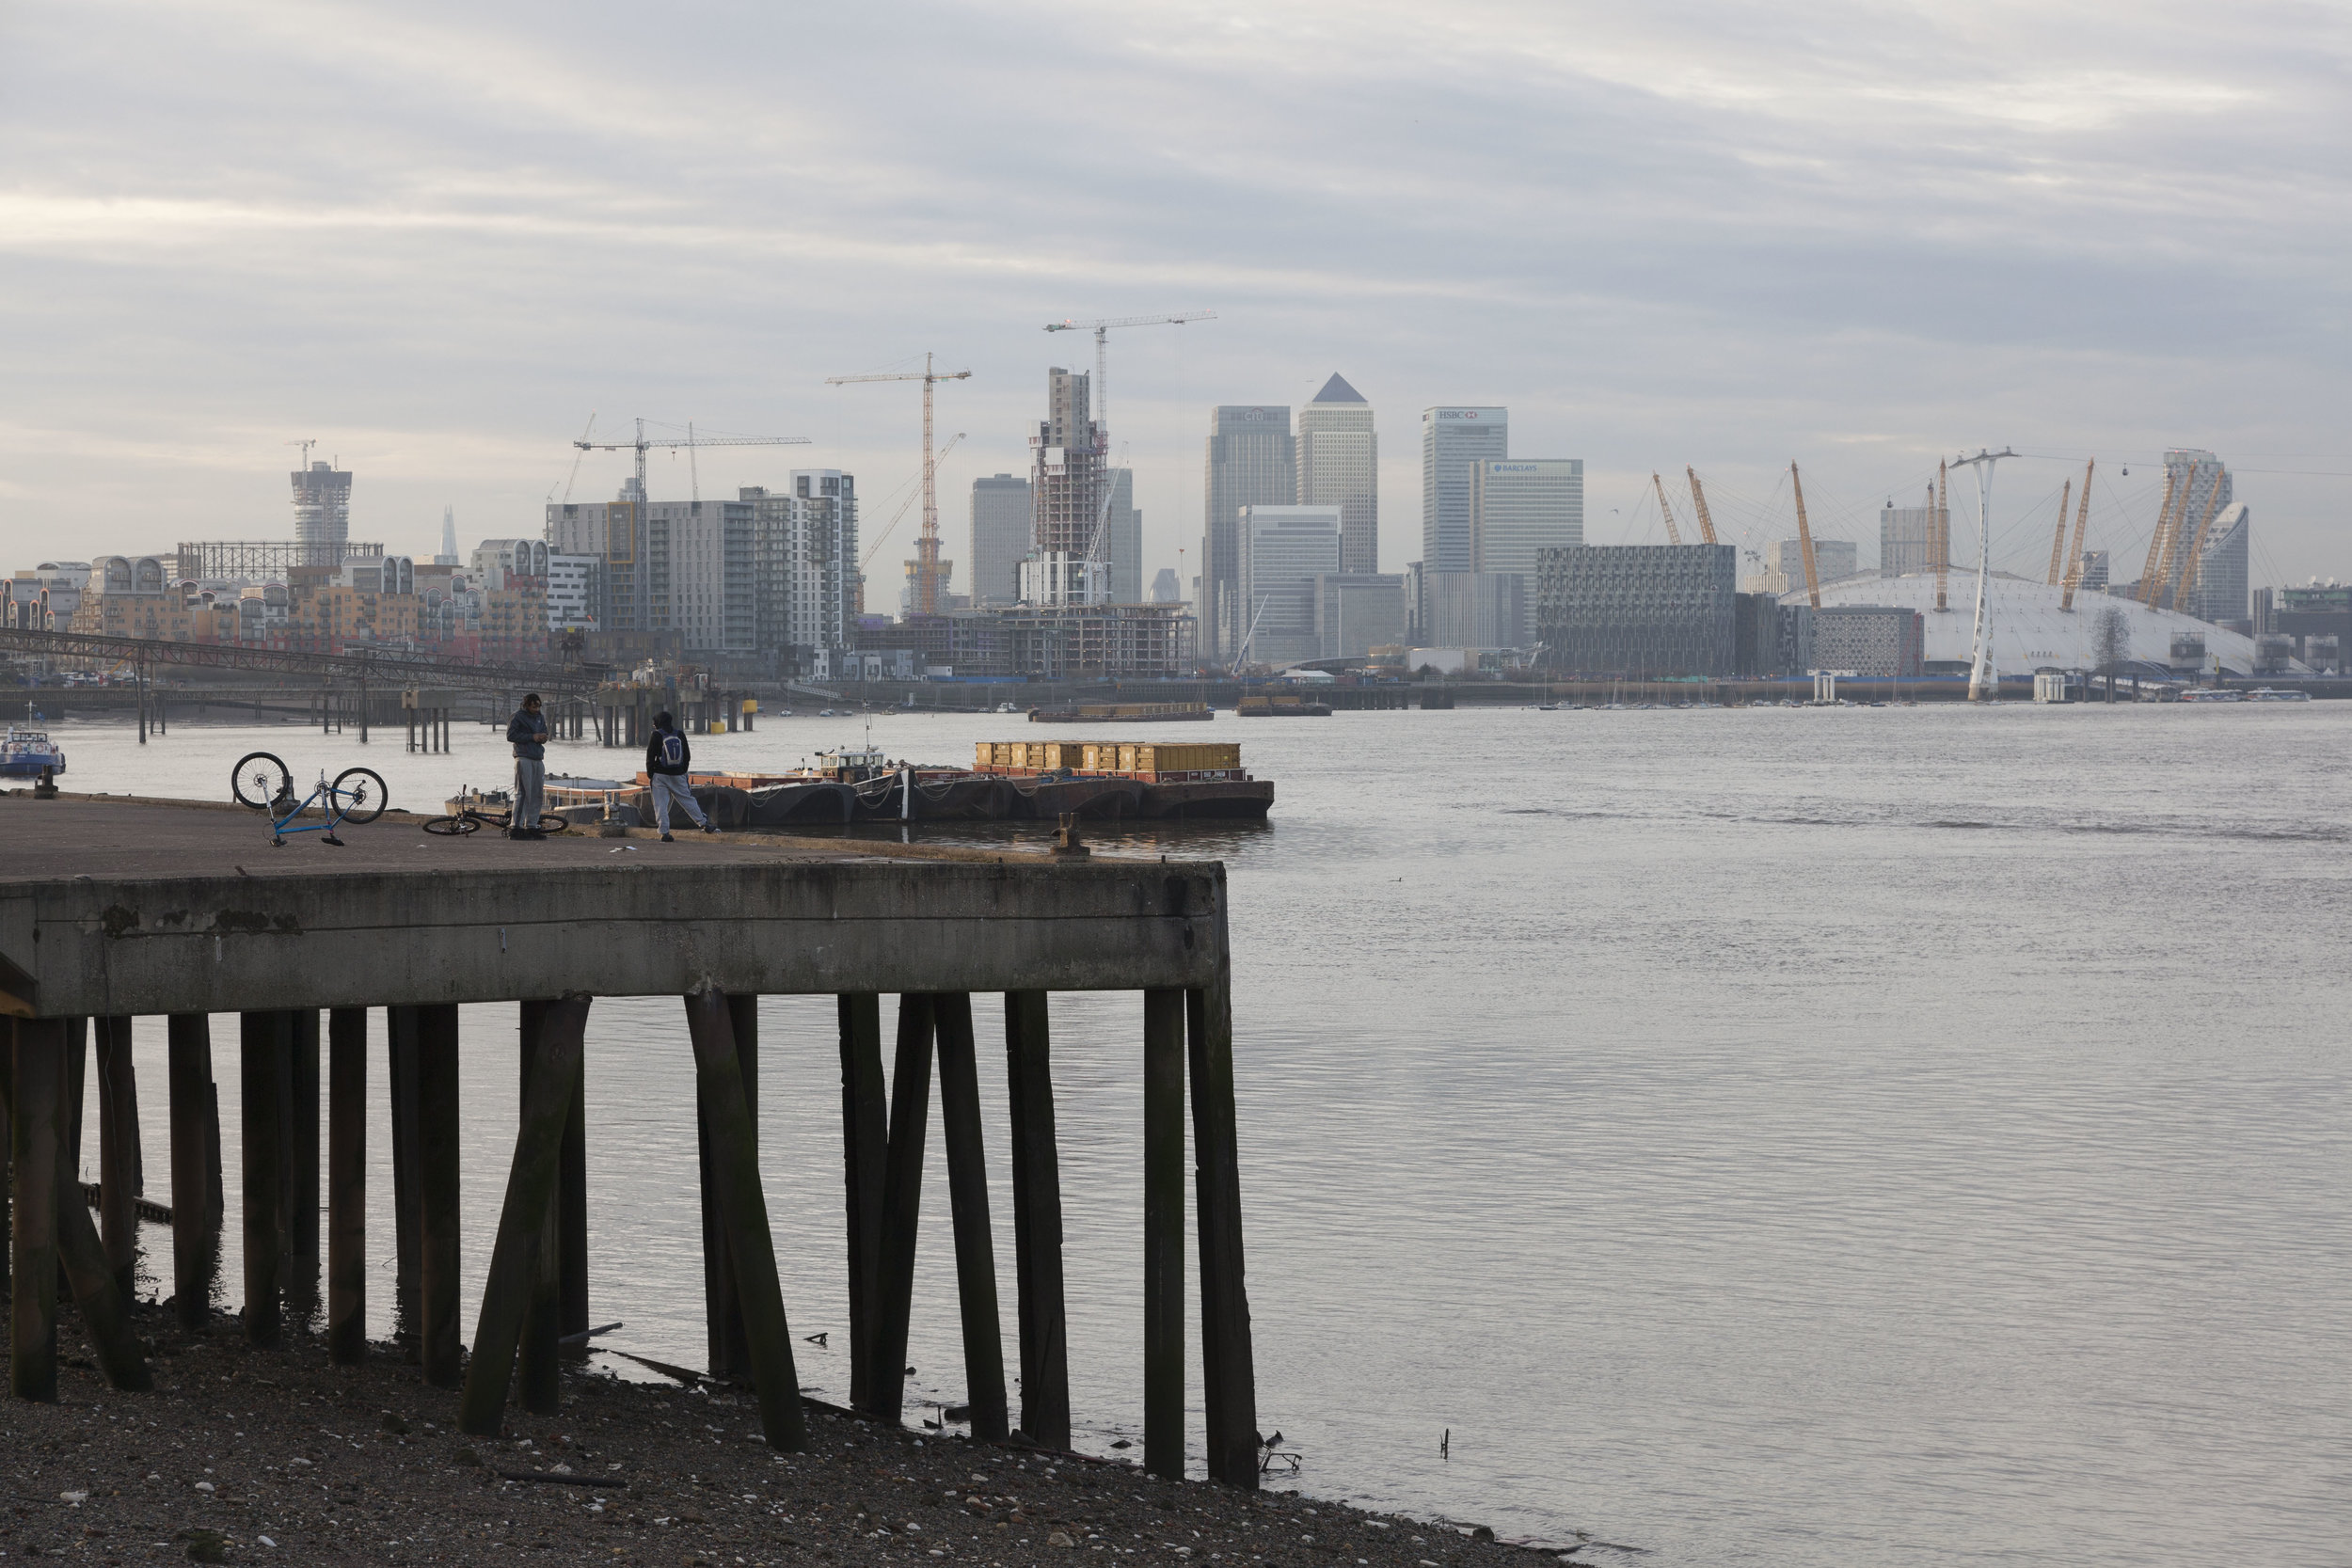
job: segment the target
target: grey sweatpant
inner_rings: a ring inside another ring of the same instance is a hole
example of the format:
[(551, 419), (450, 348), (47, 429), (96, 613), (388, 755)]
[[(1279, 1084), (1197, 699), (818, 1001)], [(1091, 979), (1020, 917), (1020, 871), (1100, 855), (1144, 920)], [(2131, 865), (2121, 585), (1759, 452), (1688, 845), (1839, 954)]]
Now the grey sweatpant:
[(512, 818), (515, 827), (531, 830), (537, 826), (544, 800), (545, 764), (543, 760), (516, 758), (515, 808)]
[(657, 828), (663, 832), (669, 832), (669, 816), (672, 803), (675, 802), (696, 825), (707, 825), (707, 817), (693, 798), (687, 778), (681, 775), (650, 774), (649, 778)]

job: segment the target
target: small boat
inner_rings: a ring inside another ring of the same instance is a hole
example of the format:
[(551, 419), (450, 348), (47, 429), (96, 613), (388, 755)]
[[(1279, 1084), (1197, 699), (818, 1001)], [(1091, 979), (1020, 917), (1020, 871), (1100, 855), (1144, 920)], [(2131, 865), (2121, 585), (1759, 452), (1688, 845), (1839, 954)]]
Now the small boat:
[(44, 731), (10, 725), (0, 736), (0, 777), (39, 778), (45, 768), (53, 775), (66, 771), (66, 759), (62, 751)]
[(2185, 703), (2239, 703), (2247, 700), (2247, 694), (2236, 689), (2190, 688), (2180, 692), (2179, 701)]
[(2300, 702), (2307, 703), (2312, 700), (2309, 691), (2263, 688), (2249, 690), (2245, 693), (2245, 700), (2251, 702), (2272, 703), (2277, 702)]

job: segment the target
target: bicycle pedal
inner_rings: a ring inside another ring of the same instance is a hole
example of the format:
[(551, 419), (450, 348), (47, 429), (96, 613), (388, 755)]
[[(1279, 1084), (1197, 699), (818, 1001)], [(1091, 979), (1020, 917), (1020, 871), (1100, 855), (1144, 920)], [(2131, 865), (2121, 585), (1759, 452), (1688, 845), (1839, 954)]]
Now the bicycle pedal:
[(346, 842), (330, 835), (322, 836), (322, 844), (337, 847), (344, 847)]

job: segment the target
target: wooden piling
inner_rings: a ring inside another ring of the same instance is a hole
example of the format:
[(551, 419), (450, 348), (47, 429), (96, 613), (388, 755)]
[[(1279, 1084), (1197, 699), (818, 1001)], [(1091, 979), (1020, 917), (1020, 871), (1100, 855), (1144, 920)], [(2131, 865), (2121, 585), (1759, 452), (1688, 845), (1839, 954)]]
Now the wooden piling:
[[(752, 1375), (739, 1290), (726, 1241), (726, 1229), (715, 1189), (709, 1110), (704, 1099), (710, 1085), (697, 1077), (696, 1120), (704, 1259), (707, 1365), (713, 1376), (730, 1380), (744, 1380)], [(727, 996), (730, 1023), (745, 1101), (752, 1115), (753, 1148), (756, 1149), (757, 997)]]
[(127, 1301), (134, 1294), (138, 1246), (137, 1199), (143, 1188), (139, 1126), (130, 1017), (113, 1016), (95, 1020), (95, 1053), (100, 1102), (100, 1203), (104, 1251), (119, 1293)]
[(966, 1391), (971, 1436), (977, 1441), (1002, 1441), (1009, 1431), (971, 1005), (968, 992), (938, 993), (934, 1005), (942, 1116), (946, 1145), (966, 1374)]
[(64, 1164), (61, 1150), (56, 1174), (56, 1253), (69, 1280), (96, 1362), (111, 1387), (127, 1391), (150, 1391), (154, 1385), (128, 1317), (130, 1295), (117, 1286), (114, 1267), (90, 1214), (73, 1169)]
[[(590, 1327), (587, 1192), (584, 1110), (585, 1068), (584, 1050), (581, 1069), (575, 1082), (571, 1110), (566, 1122), (562, 1149), (558, 1189), (561, 1280), (559, 1326), (562, 1336), (583, 1335)], [(584, 1340), (575, 1353), (583, 1357), (587, 1354)]]
[(887, 1148), (887, 1094), (881, 1061), (879, 995), (870, 992), (841, 994), (837, 1000), (841, 1066), (849, 1310), (851, 1354), (850, 1402), (853, 1408), (863, 1408), (871, 1392), (873, 1307), (879, 1299), (878, 1277)]
[(0, 1015), (0, 1296), (9, 1291), (12, 1266), (8, 1238), (13, 1235), (12, 1211), (13, 1205), (13, 1091), (15, 1019)]
[(167, 1076), (173, 1221), (174, 1314), (183, 1329), (199, 1330), (209, 1323), (219, 1254), (217, 1175), (218, 1126), (207, 1014), (174, 1014), (167, 1021)]
[(457, 1388), (463, 1374), (460, 1335), (460, 1167), (459, 1018), (455, 1005), (429, 1005), (416, 1009), (416, 1114), (421, 1351), (425, 1382), (437, 1387)]
[(58, 1271), (57, 1241), (65, 1030), (64, 1020), (26, 1019), (15, 1021), (11, 1092), (12, 1212), (10, 1329), (11, 1390), (15, 1397), (49, 1402), (56, 1400), (56, 1317)]
[(240, 1014), (240, 1063), (245, 1325), (248, 1343), (268, 1349), (279, 1344), (282, 1327), (280, 1284), (283, 1251), (279, 1122), (281, 1114), (279, 1092), (292, 1022), (283, 1012), (248, 1012)]
[(709, 1109), (716, 1181), (739, 1291), (755, 1392), (765, 1437), (772, 1449), (797, 1451), (806, 1447), (806, 1433), (788, 1325), (782, 1298), (747, 1101), (726, 997), (713, 989), (684, 998), (699, 1080), (709, 1080), (707, 1093), (698, 1087), (698, 1098)]
[(1184, 1475), (1184, 997), (1180, 990), (1153, 990), (1144, 992), (1144, 1469), (1173, 1480)]
[(1021, 1431), (1043, 1448), (1060, 1450), (1070, 1447), (1070, 1405), (1057, 1150), (1051, 1071), (1048, 995), (1043, 990), (1009, 991), (1005, 996), (1022, 1398)]
[(327, 1350), (332, 1362), (358, 1366), (365, 1357), (366, 1237), (367, 1011), (363, 1008), (336, 1008), (329, 1014), (328, 1165)]
[(318, 1009), (296, 1009), (290, 1014), (285, 1101), (281, 1120), (286, 1132), (280, 1184), (286, 1212), (285, 1281), (287, 1311), (294, 1323), (307, 1331), (317, 1319), (320, 1303), (321, 1266), (320, 1229), (321, 1196), (320, 1119), (321, 1102), (321, 1032)]
[(1196, 1178), (1208, 1469), (1212, 1479), (1255, 1490), (1259, 1478), (1253, 1352), (1246, 1280), (1239, 1179), (1229, 969), (1213, 985), (1186, 992)]
[[(459, 1424), (464, 1433), (485, 1435), (499, 1433), (526, 1323), (546, 1294), (540, 1288), (540, 1257), (559, 1243), (551, 1220), (558, 1194), (563, 1137), (580, 1071), (589, 998), (577, 995), (526, 1008), (528, 1069), (520, 1119), (500, 1226), (477, 1321), (473, 1357), (464, 1378)], [(546, 1371), (553, 1373), (552, 1338), (545, 1347)]]
[(395, 1239), (394, 1338), (409, 1345), (413, 1354), (421, 1337), (421, 1258), (418, 1133), (417, 1006), (394, 1006), (387, 1008), (388, 1067)]
[(860, 1409), (895, 1422), (901, 1415), (927, 1126), (935, 1011), (930, 994), (909, 993), (900, 995), (873, 1324), (873, 1360), (868, 1402)]
[[(569, 1131), (571, 1105), (567, 1102), (556, 1150), (557, 1173), (540, 1229), (533, 1234), (533, 1251), (518, 1350), (520, 1403), (532, 1413), (551, 1414), (559, 1408), (564, 1250), (562, 1199), (564, 1147)], [(542, 1069), (544, 1032), (554, 1003), (526, 1000), (519, 1006), (520, 1105), (529, 1106), (533, 1081)]]

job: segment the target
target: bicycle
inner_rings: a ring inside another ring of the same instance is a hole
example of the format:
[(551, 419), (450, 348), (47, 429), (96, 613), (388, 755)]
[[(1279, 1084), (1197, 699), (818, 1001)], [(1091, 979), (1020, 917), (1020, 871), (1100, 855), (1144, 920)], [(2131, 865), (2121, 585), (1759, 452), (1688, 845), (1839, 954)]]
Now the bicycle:
[[(455, 815), (426, 819), (422, 825), (424, 832), (444, 836), (460, 836), (477, 832), (485, 825), (502, 830), (512, 826), (513, 813), (485, 813), (468, 806)], [(542, 812), (536, 826), (542, 833), (552, 834), (565, 832), (571, 825), (565, 818)]]
[[(320, 832), (326, 845), (344, 847), (334, 831), (344, 822), (364, 826), (376, 820), (386, 808), (389, 791), (382, 777), (372, 769), (355, 767), (342, 771), (330, 784), (322, 769), (315, 789), (299, 800), (294, 796), (291, 771), (279, 757), (259, 751), (241, 758), (232, 770), (232, 796), (238, 804), (271, 815), (274, 847), (285, 847), (287, 833)], [(316, 826), (288, 827), (315, 806), (323, 820)]]

